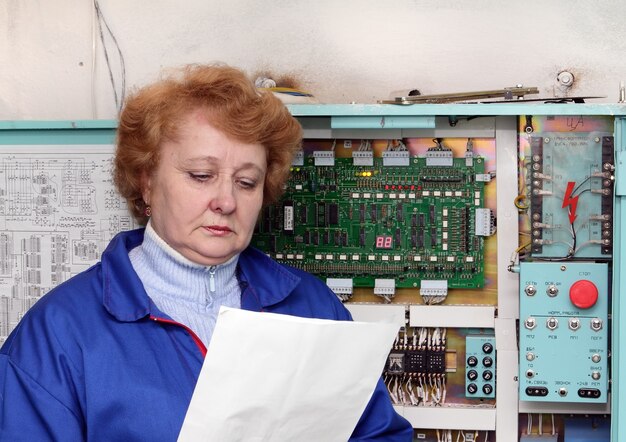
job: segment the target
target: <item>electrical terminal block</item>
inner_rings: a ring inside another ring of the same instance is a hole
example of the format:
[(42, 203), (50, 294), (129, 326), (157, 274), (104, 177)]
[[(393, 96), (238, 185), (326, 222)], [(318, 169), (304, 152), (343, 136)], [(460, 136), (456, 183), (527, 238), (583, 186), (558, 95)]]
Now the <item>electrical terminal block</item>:
[(445, 363), (445, 351), (442, 349), (432, 349), (427, 352), (426, 367), (428, 374), (444, 374), (446, 370)]
[(540, 222), (533, 222), (533, 228), (550, 229), (555, 228), (550, 224)]
[(372, 151), (352, 151), (353, 164), (356, 166), (367, 166), (371, 167), (374, 163), (374, 157)]
[(485, 208), (477, 208), (475, 214), (475, 234), (478, 236), (492, 236), (495, 232), (495, 219), (491, 209)]
[(385, 370), (384, 370), (386, 374), (395, 375), (400, 375), (404, 374), (405, 370), (405, 353), (400, 351), (393, 351), (389, 354), (386, 365)]
[(606, 188), (602, 189), (591, 189), (590, 192), (594, 194), (606, 195), (605, 196), (611, 195), (611, 191), (609, 188)]
[(594, 239), (586, 241), (590, 244), (598, 244), (607, 246), (606, 245), (611, 245), (611, 241), (608, 239)]
[(550, 245), (554, 243), (554, 241), (547, 239), (540, 239), (538, 238), (533, 240), (533, 243), (539, 245)]
[(436, 166), (453, 167), (453, 154), (451, 150), (445, 149), (429, 149), (426, 154), (426, 166)]
[(553, 179), (551, 175), (547, 175), (540, 172), (533, 172), (532, 176), (536, 179), (540, 179), (548, 181), (552, 181), (552, 179)]
[(591, 214), (589, 218), (592, 221), (610, 221), (611, 217), (610, 215), (606, 214)]
[(421, 296), (427, 304), (431, 304), (443, 302), (447, 296), (448, 289), (448, 285), (447, 280), (422, 280), (420, 286), (420, 294)]
[(383, 162), (383, 166), (410, 166), (410, 155), (408, 151), (384, 151), (382, 154)]
[(335, 166), (335, 156), (333, 151), (313, 151), (314, 162), (315, 166)]
[(295, 166), (303, 166), (304, 164), (304, 152), (301, 150), (300, 150), (295, 153), (293, 158), (292, 161), (292, 165)]
[(353, 286), (354, 286), (352, 278), (327, 278), (326, 283), (331, 290), (343, 301), (346, 301), (353, 296)]
[(540, 189), (533, 189), (532, 193), (536, 196), (552, 196), (553, 194), (553, 192), (548, 190)]
[(591, 175), (593, 177), (597, 177), (604, 178), (612, 180), (614, 179), (614, 176), (609, 172), (594, 171)]
[(384, 298), (388, 301), (395, 296), (395, 292), (396, 288), (394, 279), (375, 279), (374, 290), (374, 294), (380, 296)]

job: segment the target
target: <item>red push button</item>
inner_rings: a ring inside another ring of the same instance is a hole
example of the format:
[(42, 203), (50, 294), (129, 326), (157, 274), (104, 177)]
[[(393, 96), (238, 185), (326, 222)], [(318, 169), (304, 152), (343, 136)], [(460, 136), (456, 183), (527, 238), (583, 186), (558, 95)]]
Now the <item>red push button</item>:
[(571, 302), (578, 308), (585, 309), (592, 307), (597, 302), (598, 296), (598, 289), (593, 282), (586, 280), (578, 280), (570, 288), (569, 294)]

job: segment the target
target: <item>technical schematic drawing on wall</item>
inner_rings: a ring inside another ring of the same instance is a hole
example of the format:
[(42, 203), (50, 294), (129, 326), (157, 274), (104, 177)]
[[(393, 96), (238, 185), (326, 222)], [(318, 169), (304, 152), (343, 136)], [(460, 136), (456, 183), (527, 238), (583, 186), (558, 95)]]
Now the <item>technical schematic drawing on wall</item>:
[(111, 177), (113, 145), (73, 146), (69, 152), (66, 146), (8, 146), (0, 147), (0, 340), (4, 340), (26, 311), (44, 294), (67, 279), (96, 263), (107, 244), (117, 232), (134, 228), (134, 222), (126, 207), (126, 201), (116, 193)]

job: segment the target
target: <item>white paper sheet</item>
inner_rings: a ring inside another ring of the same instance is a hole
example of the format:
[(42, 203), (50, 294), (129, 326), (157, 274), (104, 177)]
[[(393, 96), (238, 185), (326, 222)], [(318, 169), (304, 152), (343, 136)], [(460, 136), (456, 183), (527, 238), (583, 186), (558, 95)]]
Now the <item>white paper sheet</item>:
[(389, 324), (309, 319), (277, 314), (251, 312), (237, 309), (221, 308), (215, 329), (179, 438), (179, 442), (213, 441), (226, 442), (232, 441), (277, 442), (293, 441), (306, 442), (345, 442), (349, 438), (373, 392), (398, 329), (397, 325)]

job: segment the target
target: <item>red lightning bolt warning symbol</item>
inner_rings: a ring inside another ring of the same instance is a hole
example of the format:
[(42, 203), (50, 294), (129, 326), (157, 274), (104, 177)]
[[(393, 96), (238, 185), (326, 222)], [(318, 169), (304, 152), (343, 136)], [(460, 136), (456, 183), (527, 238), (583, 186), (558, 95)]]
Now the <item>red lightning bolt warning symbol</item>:
[(572, 197), (573, 189), (574, 191), (575, 182), (568, 182), (563, 201), (562, 209), (569, 206), (568, 213), (569, 211), (569, 220), (570, 224), (573, 224), (577, 216), (576, 213), (577, 204), (579, 196)]

